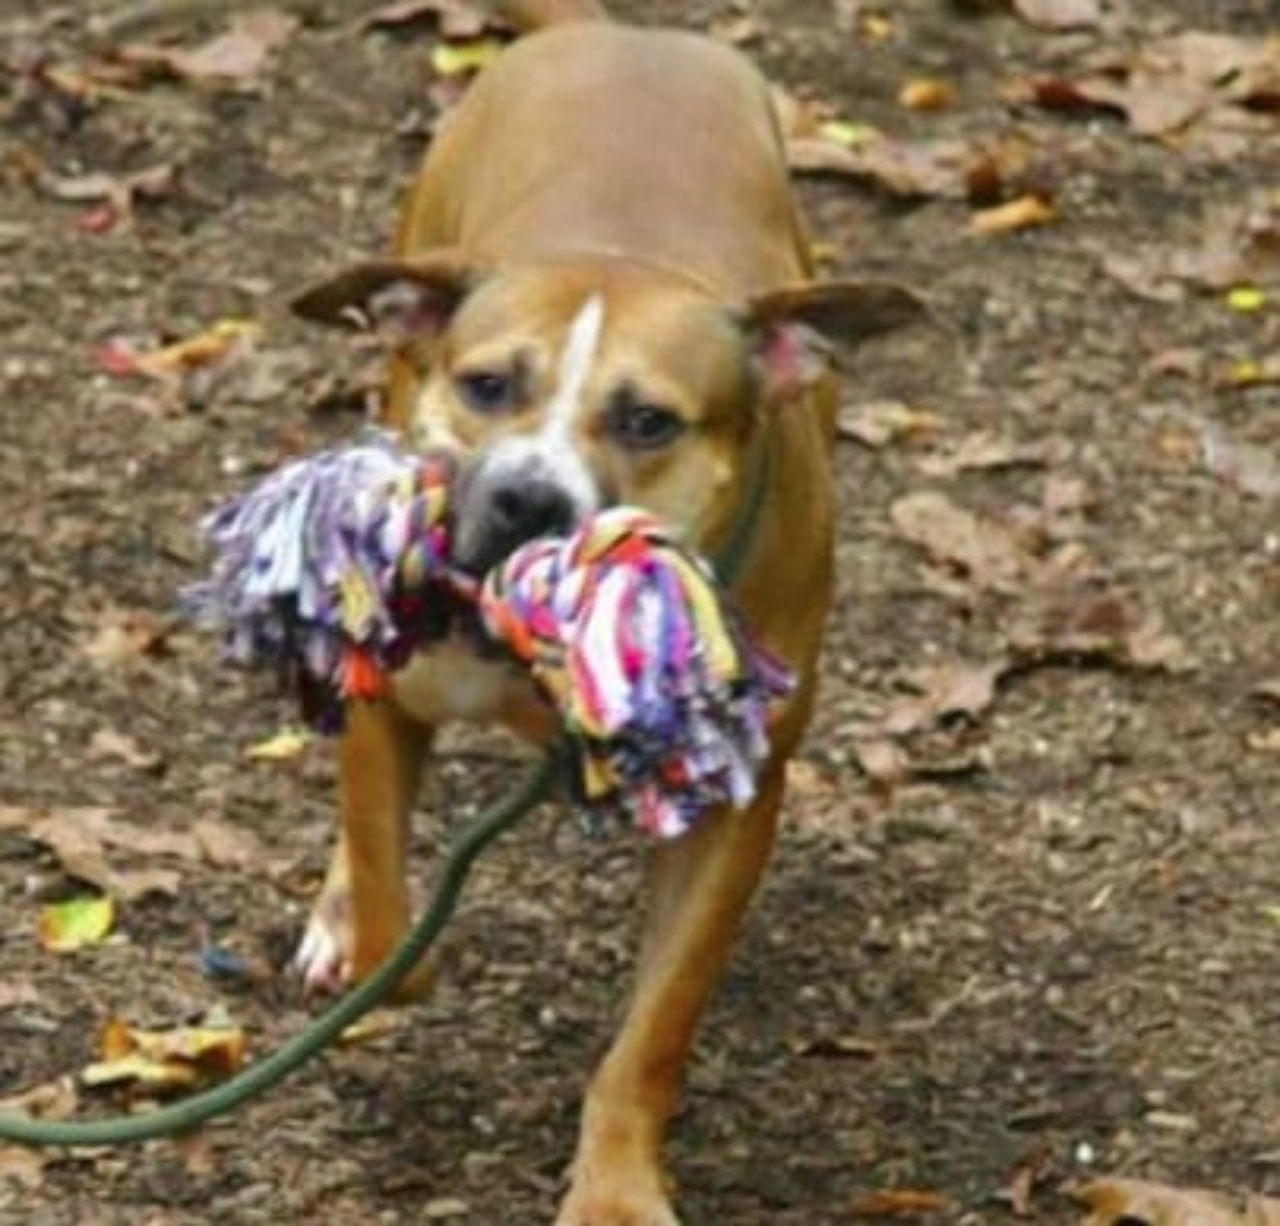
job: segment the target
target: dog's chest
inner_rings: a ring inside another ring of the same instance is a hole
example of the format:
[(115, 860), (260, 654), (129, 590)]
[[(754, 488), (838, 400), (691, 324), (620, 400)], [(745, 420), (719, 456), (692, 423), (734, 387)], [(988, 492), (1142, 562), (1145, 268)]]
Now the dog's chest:
[(448, 642), (416, 655), (392, 680), (395, 703), (416, 720), (434, 726), (455, 722), (503, 725), (524, 736), (542, 737), (541, 719), (532, 713), (545, 709), (527, 677), (518, 672), (509, 662), (479, 658), (468, 645)]

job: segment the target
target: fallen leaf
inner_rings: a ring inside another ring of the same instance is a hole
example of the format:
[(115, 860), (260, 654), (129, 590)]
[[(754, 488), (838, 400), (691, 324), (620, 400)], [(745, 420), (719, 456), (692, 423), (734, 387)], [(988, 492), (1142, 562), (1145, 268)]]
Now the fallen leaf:
[(799, 1056), (840, 1057), (851, 1057), (861, 1059), (872, 1059), (883, 1055), (886, 1049), (886, 1043), (855, 1034), (833, 1034), (795, 1040), (788, 1044), (790, 1051)]
[(1280, 707), (1280, 676), (1264, 680), (1254, 685), (1250, 690), (1251, 696), (1264, 702)]
[(1221, 377), (1220, 383), (1226, 387), (1242, 389), (1280, 384), (1280, 355), (1271, 355), (1260, 360), (1250, 359), (1240, 359), (1232, 363)]
[(137, 202), (161, 199), (171, 192), (176, 180), (176, 171), (171, 164), (159, 164), (140, 171), (118, 176), (100, 172), (76, 176), (40, 175), (36, 184), (42, 192), (59, 201), (74, 203), (100, 203), (101, 207), (81, 216), (81, 228), (100, 233), (128, 222)]
[(54, 1151), (23, 1146), (0, 1143), (0, 1186), (11, 1183), (27, 1189), (37, 1189), (42, 1185), (44, 1169), (58, 1156)]
[(305, 729), (284, 729), (269, 737), (248, 747), (244, 752), (246, 758), (255, 761), (284, 761), (294, 759), (303, 753), (313, 738)]
[(92, 1088), (135, 1082), (150, 1092), (181, 1092), (229, 1077), (243, 1065), (245, 1051), (244, 1031), (236, 1026), (181, 1027), (165, 1031), (149, 1031), (133, 1028), (119, 1018), (110, 1018), (104, 1027), (100, 1039), (100, 1059), (86, 1066), (80, 1074), (81, 1084)]
[(1029, 560), (1010, 531), (994, 521), (980, 517), (956, 504), (939, 491), (923, 491), (898, 499), (890, 508), (890, 517), (899, 535), (925, 551), (934, 561), (956, 570), (979, 588), (1007, 590), (1013, 588), (1028, 566)]
[(948, 109), (954, 106), (957, 100), (954, 87), (947, 82), (934, 78), (915, 78), (905, 82), (899, 91), (898, 103), (907, 109), (919, 111), (939, 111)]
[(249, 319), (225, 318), (217, 321), (208, 328), (188, 338), (150, 350), (134, 351), (122, 342), (108, 342), (104, 348), (99, 350), (100, 362), (109, 373), (134, 375), (139, 374), (159, 379), (169, 379), (195, 369), (223, 361), (252, 347), (261, 335), (261, 327)]
[(0, 982), (0, 1011), (36, 1004), (40, 999), (39, 994), (33, 983), (28, 980), (16, 980), (18, 981)]
[(198, 85), (243, 89), (253, 88), (269, 66), (275, 54), (291, 36), (299, 23), (296, 17), (276, 9), (262, 9), (234, 15), (227, 30), (205, 43), (191, 49), (145, 44), (120, 48), (116, 54), (123, 62), (145, 70), (181, 78)]
[(1280, 1226), (1280, 1199), (1251, 1196), (1242, 1201), (1211, 1191), (1182, 1189), (1152, 1182), (1108, 1177), (1069, 1188), (1068, 1192), (1092, 1211), (1083, 1226), (1200, 1226)]
[(96, 730), (90, 740), (89, 751), (95, 756), (118, 759), (127, 765), (143, 772), (153, 773), (163, 765), (163, 756), (155, 751), (143, 749), (134, 738), (109, 727)]
[(1269, 450), (1253, 444), (1231, 440), (1217, 424), (1208, 424), (1202, 429), (1201, 442), (1203, 459), (1208, 471), (1219, 479), (1245, 494), (1260, 499), (1280, 498), (1280, 458)]
[(886, 739), (860, 739), (854, 742), (853, 750), (859, 767), (872, 782), (886, 789), (896, 787), (911, 775), (911, 762), (906, 750), (894, 741)]
[(374, 29), (398, 29), (428, 21), (436, 23), (442, 35), (451, 40), (474, 39), (497, 22), (496, 14), (487, 13), (461, 0), (400, 0), (397, 2), (383, 5), (359, 19), (357, 29), (363, 31)]
[(880, 1218), (942, 1213), (950, 1210), (952, 1204), (943, 1195), (930, 1191), (907, 1189), (886, 1189), (865, 1194), (856, 1198), (850, 1206), (850, 1213), (856, 1218)]
[(78, 898), (44, 907), (39, 917), (38, 936), (41, 944), (47, 951), (55, 953), (73, 952), (102, 942), (111, 931), (115, 917), (114, 903), (109, 896)]
[(106, 845), (142, 855), (176, 855), (195, 860), (200, 852), (193, 837), (161, 829), (139, 827), (114, 820), (109, 810), (91, 807), (39, 809), (0, 806), (0, 828), (18, 830), (31, 839), (50, 848), (65, 874), (123, 902), (130, 902), (150, 894), (176, 895), (182, 881), (177, 871), (164, 868), (116, 868), (107, 860)]
[(1054, 206), (1040, 195), (1026, 194), (1005, 203), (974, 211), (970, 219), (970, 228), (974, 233), (990, 236), (1045, 224), (1056, 219), (1058, 215)]
[(1007, 638), (1021, 665), (1043, 663), (1054, 660), (1097, 660), (1114, 666), (1150, 670), (1181, 671), (1189, 667), (1185, 643), (1166, 630), (1159, 613), (1142, 613), (1115, 591), (1098, 590), (1086, 582), (1078, 587), (1048, 593), (1029, 621), (1011, 628)]
[(912, 407), (900, 401), (880, 400), (850, 405), (841, 409), (836, 429), (839, 437), (855, 441), (877, 450), (901, 439), (910, 440), (933, 435), (941, 429), (943, 422), (939, 415)]
[(264, 862), (265, 854), (260, 843), (250, 831), (218, 820), (203, 818), (195, 821), (191, 828), (191, 834), (198, 846), (203, 859), (213, 866), (223, 868), (244, 868)]
[(1246, 37), (1200, 30), (1186, 30), (1154, 41), (1131, 52), (1117, 53), (1108, 48), (1095, 64), (1097, 71), (1072, 80), (1053, 77), (1012, 83), (1004, 92), (1007, 101), (1027, 101), (1050, 109), (1071, 110), (1100, 107), (1123, 114), (1134, 134), (1152, 139), (1168, 140), (1212, 116), (1215, 110), (1230, 107), (1267, 113), (1280, 99), (1280, 52), (1274, 39)]
[(32, 1118), (47, 1119), (66, 1119), (75, 1114), (79, 1105), (79, 1097), (74, 1079), (65, 1075), (52, 1082), (42, 1084), (0, 1100), (0, 1112), (15, 1112)]
[(851, 147), (823, 137), (794, 137), (787, 141), (788, 164), (796, 173), (835, 174), (871, 182), (896, 196), (907, 198), (961, 198), (965, 193), (966, 169), (973, 156), (971, 146), (963, 141), (904, 142), (894, 140), (875, 132)]
[(1267, 304), (1267, 297), (1265, 292), (1256, 286), (1249, 285), (1235, 286), (1227, 292), (1226, 299), (1227, 304), (1230, 309), (1239, 313), (1251, 313), (1259, 311)]
[(1273, 754), (1280, 754), (1280, 727), (1260, 732), (1250, 733), (1246, 738), (1246, 743), (1249, 749), (1254, 752)]
[(1054, 454), (1055, 449), (1045, 442), (1021, 443), (1009, 438), (978, 431), (965, 437), (958, 446), (946, 453), (924, 456), (916, 461), (916, 467), (923, 473), (932, 477), (948, 477), (964, 471), (1043, 466), (1061, 457)]
[(1076, 30), (1095, 27), (1101, 22), (1103, 14), (1100, 0), (1013, 0), (1013, 7), (1019, 16), (1029, 24), (1038, 28), (1056, 31)]
[(440, 42), (432, 49), (431, 60), (433, 69), (439, 77), (455, 77), (477, 72), (495, 59), (504, 45), (496, 39), (476, 39), (457, 43)]
[(145, 659), (163, 654), (172, 625), (171, 621), (145, 610), (107, 610), (98, 615), (97, 623), (92, 632), (82, 638), (80, 646), (83, 654), (97, 665), (108, 667), (135, 664)]
[(1009, 668), (1009, 660), (1001, 659), (984, 663), (956, 662), (913, 670), (904, 680), (918, 693), (893, 703), (880, 722), (884, 732), (893, 737), (902, 737), (956, 716), (972, 720), (984, 715), (994, 701), (999, 680)]

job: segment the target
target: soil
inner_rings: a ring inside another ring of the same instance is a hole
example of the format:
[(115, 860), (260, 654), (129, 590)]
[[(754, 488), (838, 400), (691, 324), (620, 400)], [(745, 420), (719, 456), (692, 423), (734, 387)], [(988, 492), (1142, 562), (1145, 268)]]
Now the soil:
[[(1280, 462), (1280, 388), (1219, 379), (1228, 364), (1277, 352), (1280, 297), (1233, 312), (1219, 288), (1148, 294), (1105, 271), (1119, 257), (1198, 249), (1226, 210), (1279, 206), (1280, 127), (1265, 113), (1229, 156), (1138, 135), (1116, 114), (1042, 111), (1003, 100), (1004, 83), (1185, 29), (1260, 35), (1275, 24), (1262, 0), (1135, 2), (1119, 30), (1046, 34), (997, 5), (774, 3), (617, 4), (618, 11), (697, 28), (755, 12), (748, 49), (788, 89), (902, 137), (1018, 136), (1037, 152), (1058, 220), (1020, 232), (975, 236), (963, 198), (898, 199), (874, 182), (807, 176), (799, 186), (833, 270), (886, 274), (928, 293), (942, 326), (852, 364), (850, 415), (893, 397), (934, 416), (928, 429), (840, 443), (840, 596), (830, 624), (826, 683), (774, 865), (699, 1045), (670, 1153), (686, 1222), (809, 1226), (858, 1220), (876, 1191), (937, 1193), (936, 1221), (1078, 1221), (1063, 1186), (1104, 1173), (1280, 1194), (1280, 826), (1279, 546), (1276, 489), (1226, 479), (1200, 447), (1206, 424)], [(167, 81), (86, 101), (50, 84), (40, 65), (77, 63), (108, 45), (211, 37), (241, 5), (5, 0), (0, 37), (7, 73), (0, 105), (0, 523), (0, 803), (45, 815), (98, 805), (155, 836), (209, 822), (258, 850), (246, 858), (114, 857), (116, 866), (169, 865), (178, 885), (122, 904), (118, 939), (71, 955), (48, 954), (34, 939), (39, 906), (75, 890), (48, 847), (12, 822), (0, 831), (0, 978), (0, 1095), (47, 1083), (86, 1065), (108, 1015), (164, 1028), (226, 1008), (264, 1053), (315, 1011), (283, 970), (332, 839), (332, 760), (322, 743), (276, 763), (244, 757), (289, 717), (266, 679), (229, 673), (211, 642), (173, 618), (175, 593), (206, 565), (194, 525), (217, 500), (256, 475), (358, 427), (369, 355), (288, 318), (289, 293), (351, 259), (385, 250), (397, 201), (427, 139), (433, 27), (362, 31), (357, 0), (286, 2), (299, 23), (250, 92)], [(621, 833), (591, 840), (550, 810), (529, 820), (477, 870), (435, 994), (188, 1143), (57, 1155), (0, 1183), (0, 1220), (18, 1222), (550, 1221), (571, 1152), (579, 1093), (626, 985), (643, 849)], [(1039, 532), (1039, 559), (1075, 557), (1107, 625), (1104, 645), (1018, 649), (1021, 619), (1039, 609), (1026, 572), (996, 583), (906, 538), (901, 501), (934, 490), (1000, 528)], [(155, 345), (235, 316), (264, 327), (251, 356), (176, 384), (105, 372), (101, 346), (116, 337)], [(511, 747), (488, 737), (453, 737), (419, 814), (420, 873), (448, 828), (511, 775)], [(994, 692), (895, 729), (915, 669), (996, 664)], [(160, 165), (177, 176), (121, 221), (57, 182)], [(936, 114), (899, 107), (898, 86), (914, 77), (946, 78), (959, 104)], [(930, 467), (975, 436), (1000, 439), (1029, 461)], [(260, 973), (225, 986), (201, 970), (205, 942), (237, 953)], [(1116, 645), (1116, 628), (1153, 626), (1159, 650)], [(887, 38), (868, 36), (866, 14), (892, 16)], [(121, 1104), (83, 1091), (82, 1111)]]

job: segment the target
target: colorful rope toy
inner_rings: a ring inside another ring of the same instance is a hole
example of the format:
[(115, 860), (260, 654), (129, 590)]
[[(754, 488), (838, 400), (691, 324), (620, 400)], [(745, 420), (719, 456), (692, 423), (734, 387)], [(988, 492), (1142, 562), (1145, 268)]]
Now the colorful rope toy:
[(787, 668), (752, 640), (718, 594), (710, 567), (683, 548), (649, 513), (628, 506), (603, 510), (566, 537), (540, 538), (518, 549), (480, 583), (450, 566), (448, 499), (457, 468), (448, 456), (407, 454), (384, 432), (359, 443), (291, 463), (209, 516), (202, 526), (217, 552), (211, 577), (185, 591), (183, 604), (197, 620), (223, 633), (230, 659), (244, 665), (272, 663), (301, 702), (304, 718), (325, 732), (338, 730), (345, 701), (383, 694), (390, 675), (462, 616), (524, 667), (559, 715), (578, 762), (577, 799), (589, 819), (621, 815), (655, 837), (676, 837), (716, 804), (746, 805), (754, 796), (756, 773), (767, 753), (766, 722), (769, 704), (791, 693), (794, 682)]

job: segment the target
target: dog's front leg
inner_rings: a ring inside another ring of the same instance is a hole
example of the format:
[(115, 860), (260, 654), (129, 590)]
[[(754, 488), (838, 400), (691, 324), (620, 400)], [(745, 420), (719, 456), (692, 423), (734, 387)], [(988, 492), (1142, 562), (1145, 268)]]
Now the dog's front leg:
[(558, 1226), (675, 1226), (678, 1221), (668, 1199), (661, 1162), (663, 1134), (677, 1103), (683, 1067), (701, 1015), (727, 961), (739, 922), (771, 852), (786, 768), (775, 762), (762, 782), (757, 800), (746, 812), (721, 812), (703, 819), (690, 833), (655, 850), (651, 867), (650, 902), (634, 991), (619, 1033), (592, 1080), (585, 1101), (571, 1186), (558, 1218)]
[[(295, 961), (308, 986), (334, 988), (365, 977), (396, 948), (407, 928), (410, 914), (406, 874), (406, 848), (411, 816), (433, 731), (384, 701), (349, 703), (339, 750), (340, 827), (338, 842)], [(400, 999), (421, 994), (424, 973), (410, 976), (396, 992)]]

